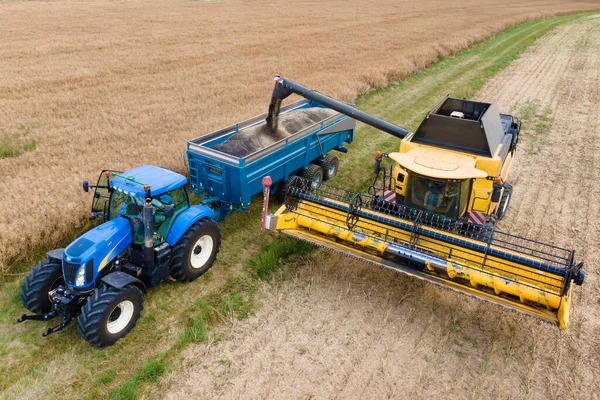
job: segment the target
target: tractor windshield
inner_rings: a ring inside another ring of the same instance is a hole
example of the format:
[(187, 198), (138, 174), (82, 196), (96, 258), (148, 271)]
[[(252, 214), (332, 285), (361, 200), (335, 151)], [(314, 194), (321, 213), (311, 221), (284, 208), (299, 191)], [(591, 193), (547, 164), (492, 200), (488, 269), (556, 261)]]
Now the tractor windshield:
[(451, 181), (439, 181), (411, 174), (408, 181), (405, 201), (405, 205), (412, 208), (422, 209), (434, 214), (443, 215), (455, 219), (459, 219), (465, 212), (469, 194), (470, 184), (469, 180)]
[[(152, 198), (154, 242), (157, 244), (165, 240), (170, 230), (172, 223), (179, 213), (187, 209), (189, 205), (187, 194), (184, 188), (180, 187), (164, 194)], [(119, 191), (113, 191), (110, 203), (110, 219), (120, 216), (126, 217), (131, 222), (134, 243), (141, 245), (144, 241), (143, 212), (145, 202), (143, 198), (129, 195)]]
[(142, 244), (144, 240), (144, 232), (142, 214), (143, 213), (144, 199), (126, 194), (116, 190), (112, 192), (110, 203), (110, 220), (119, 216), (127, 217), (131, 224), (134, 243)]

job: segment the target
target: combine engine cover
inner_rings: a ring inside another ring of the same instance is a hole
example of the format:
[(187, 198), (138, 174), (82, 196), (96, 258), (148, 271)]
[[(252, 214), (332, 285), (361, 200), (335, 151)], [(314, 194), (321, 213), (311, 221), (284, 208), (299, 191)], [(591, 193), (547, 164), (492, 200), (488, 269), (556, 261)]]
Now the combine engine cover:
[(268, 217), (265, 224), (269, 228), (328, 249), (463, 294), (557, 325), (562, 329), (567, 329), (573, 284), (583, 284), (583, 263), (575, 263), (575, 251), (537, 242), (498, 231), (390, 203), (378, 197), (352, 192), (323, 184), (316, 190), (311, 190), (310, 182), (296, 177), (287, 188), (285, 204), (275, 214)]

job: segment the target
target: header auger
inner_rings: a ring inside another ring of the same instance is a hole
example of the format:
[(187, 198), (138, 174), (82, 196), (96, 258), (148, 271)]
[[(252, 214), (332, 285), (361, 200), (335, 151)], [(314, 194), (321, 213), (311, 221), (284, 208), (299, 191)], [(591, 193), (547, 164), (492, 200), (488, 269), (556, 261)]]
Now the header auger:
[[(375, 180), (368, 195), (324, 184), (317, 186), (299, 176), (287, 183), (284, 205), (265, 220), (266, 227), (345, 255), (523, 314), (557, 325), (562, 329), (567, 329), (573, 284), (581, 285), (584, 279), (583, 262), (576, 262), (574, 251), (508, 234), (496, 230), (496, 222), (506, 214), (512, 186), (506, 182), (515, 152), (520, 130), (520, 121), (515, 117), (499, 113), (496, 104), (449, 98), (445, 98), (429, 112), (415, 133), (399, 127), (281, 77), (277, 77), (267, 123), (276, 124), (277, 109), (282, 99), (294, 92), (402, 139), (398, 152), (388, 154), (378, 153), (375, 160)], [(386, 158), (394, 161), (389, 169), (383, 165)]]

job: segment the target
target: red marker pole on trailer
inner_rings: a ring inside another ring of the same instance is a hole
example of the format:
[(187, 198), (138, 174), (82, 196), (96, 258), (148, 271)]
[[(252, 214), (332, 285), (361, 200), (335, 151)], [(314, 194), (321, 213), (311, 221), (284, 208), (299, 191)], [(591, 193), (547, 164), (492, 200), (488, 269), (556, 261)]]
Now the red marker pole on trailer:
[(270, 188), (272, 184), (272, 180), (270, 176), (265, 176), (262, 180), (264, 200), (263, 203), (263, 212), (261, 224), (262, 228), (261, 229), (263, 233), (265, 230), (266, 219), (268, 212), (268, 208)]

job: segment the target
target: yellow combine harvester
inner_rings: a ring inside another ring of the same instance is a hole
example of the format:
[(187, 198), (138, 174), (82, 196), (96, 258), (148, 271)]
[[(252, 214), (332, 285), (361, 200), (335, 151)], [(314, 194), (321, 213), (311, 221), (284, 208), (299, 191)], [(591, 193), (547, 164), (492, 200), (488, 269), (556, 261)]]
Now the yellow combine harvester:
[[(415, 133), (375, 117), (281, 77), (277, 77), (267, 121), (271, 128), (276, 128), (278, 111), (282, 100), (293, 92), (402, 139), (398, 153), (377, 154), (375, 166), (376, 179), (369, 194), (362, 194), (293, 176), (287, 183), (284, 205), (274, 214), (267, 216), (264, 221), (267, 228), (388, 269), (557, 325), (562, 329), (567, 329), (573, 284), (581, 285), (584, 279), (583, 262), (575, 263), (575, 251), (503, 233), (495, 229), (495, 222), (504, 216), (509, 202), (511, 187), (505, 183), (515, 151), (520, 125), (519, 120), (509, 115), (500, 115), (495, 104), (447, 98), (430, 111)], [(389, 170), (381, 166), (384, 157), (394, 161)]]

